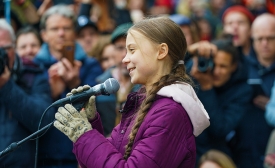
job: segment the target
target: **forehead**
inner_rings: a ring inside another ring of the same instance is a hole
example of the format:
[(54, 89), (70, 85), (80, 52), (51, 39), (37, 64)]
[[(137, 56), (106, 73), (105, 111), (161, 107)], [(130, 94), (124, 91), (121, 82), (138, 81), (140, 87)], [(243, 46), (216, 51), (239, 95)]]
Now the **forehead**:
[(142, 34), (137, 31), (133, 30), (132, 30), (128, 32), (126, 40), (126, 45), (130, 44), (131, 43), (135, 43), (133, 44), (140, 43), (141, 41), (144, 42), (149, 40)]
[(0, 29), (0, 46), (6, 45), (12, 43), (12, 40), (8, 31), (6, 30)]
[(50, 16), (49, 16), (47, 20), (46, 21), (46, 26), (52, 26), (54, 25), (65, 24), (63, 23), (68, 24), (72, 24), (73, 22), (71, 19), (66, 17), (59, 14), (54, 14)]
[(249, 20), (243, 13), (239, 12), (231, 12), (227, 14), (224, 19), (224, 23), (235, 22), (240, 21), (244, 21), (249, 23)]
[(25, 34), (21, 34), (17, 39), (17, 43), (20, 42), (24, 43), (32, 41), (33, 42), (39, 42), (39, 41), (35, 34), (31, 33), (27, 33)]
[(262, 22), (257, 22), (259, 23), (254, 24), (252, 28), (252, 32), (253, 36), (260, 36), (271, 35), (275, 35), (275, 23), (271, 24), (270, 22), (270, 24), (266, 24)]
[(214, 59), (215, 63), (220, 63), (226, 65), (230, 65), (232, 62), (232, 57), (229, 53), (222, 51), (218, 51), (215, 56)]

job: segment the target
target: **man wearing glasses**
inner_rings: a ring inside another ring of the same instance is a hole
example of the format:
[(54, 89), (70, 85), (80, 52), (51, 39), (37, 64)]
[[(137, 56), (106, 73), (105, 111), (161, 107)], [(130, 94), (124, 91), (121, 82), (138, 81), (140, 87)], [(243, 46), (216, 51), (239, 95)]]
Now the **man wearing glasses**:
[(269, 138), (272, 127), (268, 125), (265, 119), (265, 114), (266, 106), (268, 102), (271, 95), (271, 89), (273, 85), (275, 77), (275, 16), (270, 14), (262, 14), (257, 17), (254, 21), (251, 28), (251, 32), (252, 44), (255, 52), (253, 52), (247, 57), (247, 61), (249, 76), (248, 83), (253, 87), (253, 91), (254, 95), (251, 101), (253, 106), (246, 115), (237, 131), (238, 143), (239, 147), (237, 147), (236, 155), (235, 156), (240, 164), (236, 166), (241, 167), (262, 167), (267, 143)]
[[(51, 103), (50, 90), (45, 73), (45, 71), (35, 64), (29, 63), (28, 65), (21, 63), (19, 57), (16, 56), (14, 47), (15, 35), (12, 28), (4, 19), (0, 19), (0, 57), (2, 64), (0, 68), (2, 68), (0, 75), (0, 153), (8, 147), (13, 142), (17, 142), (25, 138), (37, 130), (39, 120), (43, 112)], [(35, 141), (27, 141), (6, 156), (0, 157), (0, 167), (4, 167), (8, 168), (13, 167), (32, 167), (34, 164), (34, 157)]]

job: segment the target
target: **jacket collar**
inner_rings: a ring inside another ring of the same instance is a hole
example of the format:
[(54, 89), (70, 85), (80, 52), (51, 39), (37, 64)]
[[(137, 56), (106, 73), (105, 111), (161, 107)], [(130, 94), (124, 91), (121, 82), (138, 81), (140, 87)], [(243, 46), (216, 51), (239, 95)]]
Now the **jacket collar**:
[[(57, 62), (57, 59), (50, 53), (49, 46), (47, 43), (43, 43), (38, 53), (35, 58), (35, 62), (42, 62), (47, 65), (51, 65), (56, 62)], [(76, 41), (75, 46), (75, 53), (74, 51), (75, 59), (81, 61), (82, 61), (86, 58), (86, 54), (82, 47)]]

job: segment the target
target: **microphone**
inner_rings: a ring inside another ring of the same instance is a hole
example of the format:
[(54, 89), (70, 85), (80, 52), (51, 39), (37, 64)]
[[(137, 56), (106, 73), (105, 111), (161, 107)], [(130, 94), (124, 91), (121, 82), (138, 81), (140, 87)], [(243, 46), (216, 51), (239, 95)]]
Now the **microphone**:
[(108, 78), (104, 83), (96, 85), (88, 90), (75, 94), (72, 95), (68, 97), (56, 101), (51, 105), (54, 107), (58, 107), (63, 106), (66, 104), (71, 104), (78, 110), (79, 110), (83, 107), (85, 102), (87, 102), (91, 96), (104, 95), (108, 95), (115, 93), (119, 90), (120, 86), (117, 80), (113, 78)]

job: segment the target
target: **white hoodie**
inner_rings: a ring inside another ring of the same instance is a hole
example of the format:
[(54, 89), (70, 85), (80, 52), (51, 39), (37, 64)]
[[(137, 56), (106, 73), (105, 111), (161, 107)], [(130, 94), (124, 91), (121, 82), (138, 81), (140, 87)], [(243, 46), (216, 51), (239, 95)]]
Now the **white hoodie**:
[(203, 105), (198, 98), (193, 88), (188, 84), (183, 82), (179, 84), (174, 84), (167, 86), (166, 86), (159, 90), (157, 94), (166, 97), (172, 97), (174, 101), (175, 101), (181, 104), (188, 114), (193, 126), (193, 133), (196, 137), (197, 136), (202, 133), (203, 130), (207, 128), (210, 124), (209, 120), (209, 116), (205, 109)]

